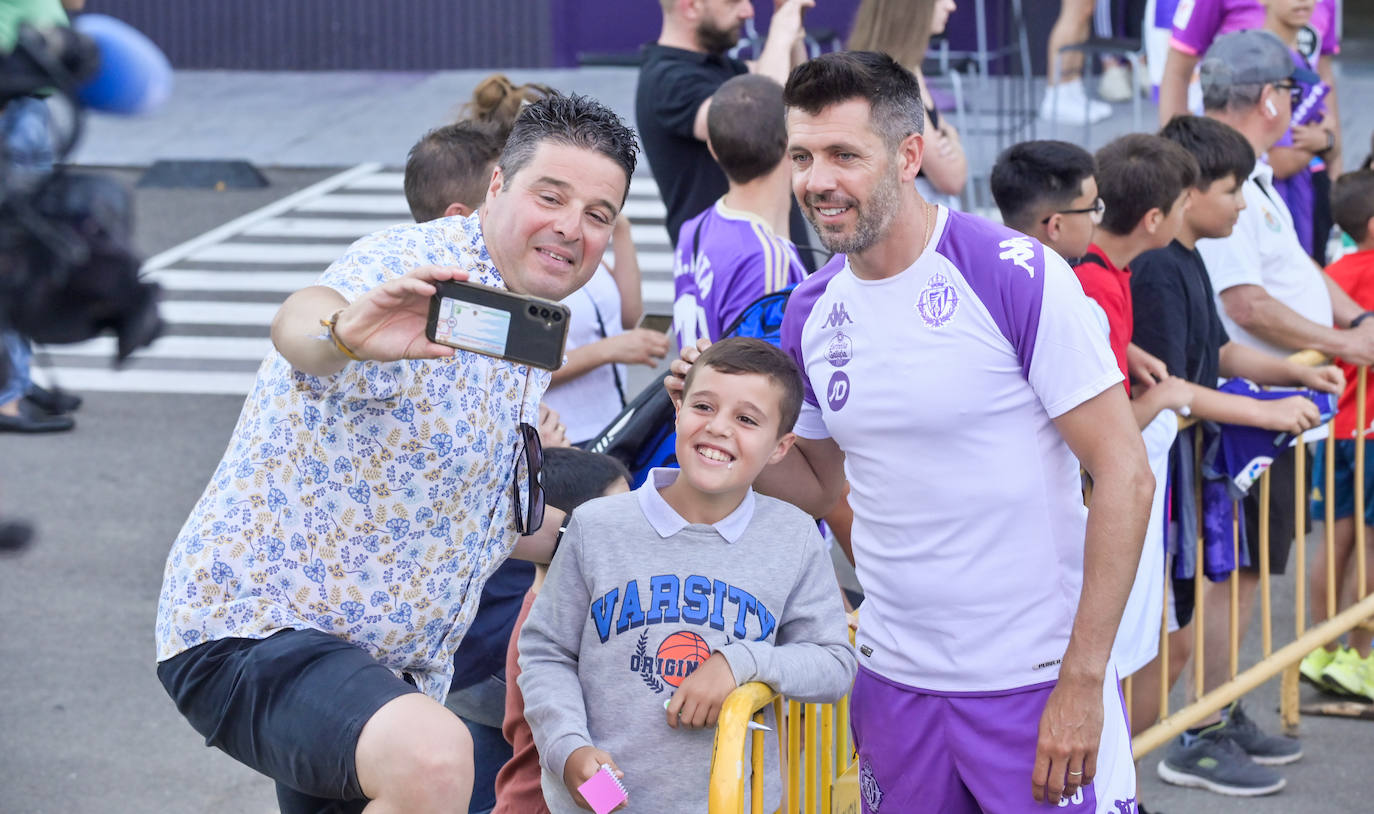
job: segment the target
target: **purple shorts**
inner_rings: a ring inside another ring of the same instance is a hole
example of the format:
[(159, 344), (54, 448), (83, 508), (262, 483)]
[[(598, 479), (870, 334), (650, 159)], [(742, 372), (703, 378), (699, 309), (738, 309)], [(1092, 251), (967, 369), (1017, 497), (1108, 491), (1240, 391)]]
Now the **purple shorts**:
[(901, 685), (860, 666), (851, 696), (851, 724), (860, 762), (860, 794), (864, 813), (959, 814), (1038, 812), (1052, 811), (1135, 814), (1135, 776), (1128, 723), (1114, 671), (1104, 687), (1104, 724), (1093, 782), (1059, 804), (1036, 803), (1030, 790), (1040, 718), (1054, 683), (989, 694), (933, 693)]

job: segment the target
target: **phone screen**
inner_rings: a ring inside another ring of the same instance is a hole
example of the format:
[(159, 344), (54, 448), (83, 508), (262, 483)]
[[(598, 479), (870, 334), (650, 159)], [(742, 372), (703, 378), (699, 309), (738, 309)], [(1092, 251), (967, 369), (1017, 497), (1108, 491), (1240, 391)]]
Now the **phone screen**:
[(438, 317), (435, 322), (434, 339), (440, 343), (465, 347), (477, 352), (499, 357), (505, 355), (510, 331), (511, 314), (505, 310), (444, 297), (440, 301)]
[(638, 327), (658, 332), (666, 333), (672, 329), (673, 323), (673, 319), (672, 315), (655, 314), (645, 314), (641, 319)]

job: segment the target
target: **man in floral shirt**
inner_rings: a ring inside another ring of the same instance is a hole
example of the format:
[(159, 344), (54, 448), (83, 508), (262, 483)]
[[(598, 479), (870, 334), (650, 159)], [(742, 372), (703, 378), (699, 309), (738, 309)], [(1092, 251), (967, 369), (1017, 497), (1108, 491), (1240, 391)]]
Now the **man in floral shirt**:
[(466, 811), (472, 776), (471, 741), (462, 723), (441, 705), (452, 673), (451, 657), (475, 610), (485, 580), (518, 542), (534, 557), (551, 548), (558, 515), (552, 508), (540, 534), (518, 538), (533, 519), (522, 424), (538, 424), (538, 402), (549, 381), (548, 372), (431, 343), (425, 337), (428, 306), (438, 280), (465, 280), (559, 301), (584, 284), (598, 265), (627, 192), (637, 152), (633, 134), (608, 108), (583, 97), (554, 96), (524, 110), (499, 160), (484, 206), (473, 215), (393, 227), (360, 240), (312, 286), (289, 297), (271, 326), (276, 350), (264, 361), (223, 459), (171, 549), (165, 572), (156, 626), (158, 676), (188, 721), (214, 746), (275, 779), (283, 812)]

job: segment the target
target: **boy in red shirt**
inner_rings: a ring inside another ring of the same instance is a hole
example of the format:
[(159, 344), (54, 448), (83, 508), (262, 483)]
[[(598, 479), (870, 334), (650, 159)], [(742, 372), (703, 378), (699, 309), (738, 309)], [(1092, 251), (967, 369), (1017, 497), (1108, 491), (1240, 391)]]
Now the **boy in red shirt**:
[[(1096, 154), (1100, 220), (1087, 253), (1073, 268), (1086, 294), (1099, 306), (1105, 318), (1111, 348), (1129, 385), (1131, 370), (1127, 358), (1133, 327), (1129, 264), (1141, 253), (1168, 245), (1177, 235), (1198, 170), (1195, 160), (1176, 144), (1152, 134), (1131, 134), (1117, 138)], [(1133, 403), (1142, 429), (1162, 410), (1187, 405), (1183, 383), (1170, 376), (1158, 385), (1146, 381), (1147, 389), (1137, 389)]]
[[(1332, 211), (1337, 224), (1356, 242), (1356, 250), (1327, 267), (1329, 277), (1366, 310), (1374, 308), (1374, 170), (1364, 169), (1341, 176), (1332, 188)], [(1358, 413), (1358, 370), (1342, 361), (1347, 383), (1336, 418), (1334, 559), (1338, 590), (1337, 609), (1343, 609), (1351, 605), (1355, 595), (1357, 561), (1354, 552), (1356, 521), (1354, 516), (1355, 462)], [(1374, 659), (1371, 655), (1371, 633), (1357, 629), (1349, 634), (1350, 648), (1339, 648), (1338, 641), (1310, 653), (1301, 664), (1302, 675), (1320, 686), (1374, 700)], [(1319, 546), (1309, 580), (1313, 625), (1327, 619), (1326, 548)], [(1314, 500), (1312, 510), (1315, 517), (1324, 517), (1324, 480), (1326, 445), (1318, 445), (1313, 471)], [(1366, 527), (1374, 527), (1374, 449), (1366, 450), (1364, 479)], [(1374, 385), (1368, 389), (1365, 411), (1366, 426), (1374, 420)], [(1374, 557), (1366, 557), (1366, 584), (1374, 587)], [(1374, 319), (1374, 310), (1369, 310), (1355, 320)]]

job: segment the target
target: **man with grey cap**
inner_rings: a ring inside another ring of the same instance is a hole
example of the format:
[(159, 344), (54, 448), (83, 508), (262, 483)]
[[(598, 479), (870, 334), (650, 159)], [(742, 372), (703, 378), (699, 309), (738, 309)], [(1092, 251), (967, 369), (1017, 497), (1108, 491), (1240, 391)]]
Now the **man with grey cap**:
[[(1205, 115), (1239, 130), (1260, 158), (1240, 191), (1246, 204), (1230, 237), (1198, 240), (1197, 247), (1208, 270), (1224, 325), (1230, 339), (1279, 357), (1308, 347), (1359, 364), (1374, 364), (1374, 321), (1363, 320), (1364, 310), (1334, 284), (1304, 251), (1285, 201), (1273, 187), (1273, 171), (1262, 157), (1289, 129), (1297, 81), (1316, 82), (1316, 75), (1297, 67), (1282, 41), (1266, 31), (1241, 31), (1219, 37), (1208, 50), (1200, 68)], [(1303, 753), (1298, 740), (1264, 734), (1237, 703), (1182, 735), (1159, 765), (1159, 775), (1168, 782), (1230, 794), (1253, 795), (1277, 792), (1285, 779), (1270, 767), (1298, 760)], [(1229, 679), (1229, 584), (1207, 584), (1203, 616), (1208, 644), (1204, 658), (1205, 690), (1209, 692)], [(1243, 638), (1251, 621), (1258, 578), (1259, 506), (1254, 492), (1245, 499), (1245, 527), (1250, 566), (1239, 571), (1238, 635)], [(1269, 563), (1271, 573), (1284, 573), (1298, 517), (1292, 500), (1274, 499), (1270, 511)], [(1290, 448), (1274, 459), (1271, 475), (1275, 484), (1293, 483), (1296, 450)]]

